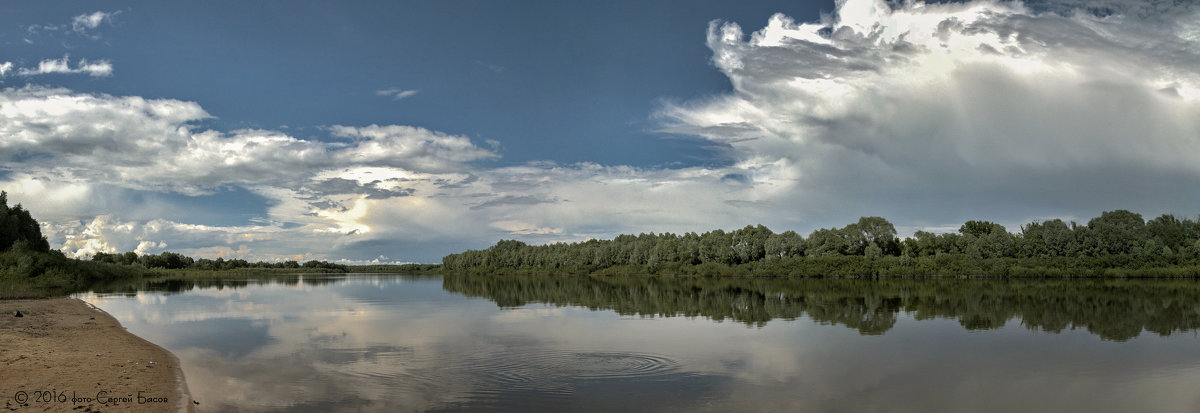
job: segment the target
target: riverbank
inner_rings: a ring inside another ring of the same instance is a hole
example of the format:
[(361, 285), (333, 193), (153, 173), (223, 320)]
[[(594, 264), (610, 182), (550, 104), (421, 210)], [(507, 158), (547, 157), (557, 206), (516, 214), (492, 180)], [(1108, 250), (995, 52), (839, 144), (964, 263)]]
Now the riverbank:
[[(112, 316), (78, 299), (61, 297), (45, 299), (0, 300), (0, 367), (5, 372), (0, 377), (0, 395), (6, 409), (12, 411), (144, 411), (151, 412), (174, 411), (192, 411), (192, 404), (179, 362), (170, 352), (127, 331)], [(14, 311), (20, 311), (23, 317), (14, 317)]]

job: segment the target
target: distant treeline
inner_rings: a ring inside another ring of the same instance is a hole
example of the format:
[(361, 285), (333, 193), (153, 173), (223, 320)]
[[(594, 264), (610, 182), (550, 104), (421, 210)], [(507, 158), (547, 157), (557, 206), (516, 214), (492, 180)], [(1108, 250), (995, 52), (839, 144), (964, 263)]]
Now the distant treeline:
[(1139, 214), (1124, 210), (1106, 212), (1082, 225), (1057, 219), (1023, 225), (1018, 233), (1009, 233), (1004, 226), (988, 221), (966, 221), (956, 233), (935, 234), (919, 230), (913, 237), (898, 239), (894, 225), (881, 217), (867, 217), (841, 228), (818, 229), (805, 238), (793, 231), (776, 233), (759, 224), (728, 232), (719, 229), (705, 233), (620, 235), (614, 239), (532, 246), (516, 240), (503, 240), (486, 250), (472, 250), (443, 257), (444, 271), (463, 273), (540, 274), (664, 274), (687, 275), (798, 275), (803, 276), (878, 275), (1119, 276), (1200, 276), (1200, 222), (1167, 214), (1146, 222)]
[(227, 260), (196, 259), (172, 252), (142, 255), (131, 252), (120, 254), (97, 253), (89, 262), (68, 258), (62, 252), (50, 249), (48, 242), (41, 232), (39, 224), (22, 205), (8, 206), (6, 192), (0, 190), (0, 298), (38, 297), (66, 294), (101, 281), (136, 279), (146, 275), (163, 275), (162, 270), (184, 270), (188, 273), (236, 270), (269, 270), (304, 272), (348, 272), (348, 266), (322, 261), (309, 261), (302, 264), (292, 261), (274, 263), (258, 262), (252, 263), (241, 259)]
[(268, 262), (250, 262), (243, 259), (235, 259), (227, 260), (223, 258), (211, 259), (197, 259), (173, 252), (163, 252), (157, 255), (151, 254), (139, 255), (134, 252), (116, 253), (112, 254), (103, 252), (94, 254), (91, 261), (127, 265), (137, 265), (147, 268), (180, 269), (211, 271), (218, 271), (240, 269), (315, 269), (330, 270), (340, 272), (349, 272), (349, 267), (345, 265), (316, 260), (307, 261), (302, 264), (296, 261)]

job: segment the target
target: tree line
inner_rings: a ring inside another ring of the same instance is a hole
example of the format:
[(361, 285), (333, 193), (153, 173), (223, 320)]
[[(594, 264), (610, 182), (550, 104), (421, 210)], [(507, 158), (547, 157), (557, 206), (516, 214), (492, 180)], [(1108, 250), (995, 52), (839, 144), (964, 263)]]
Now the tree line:
[(212, 271), (243, 269), (276, 269), (329, 272), (348, 272), (349, 266), (316, 260), (299, 263), (295, 261), (251, 263), (241, 259), (197, 259), (173, 252), (140, 255), (134, 252), (114, 254), (98, 253), (86, 261), (69, 258), (59, 251), (50, 249), (47, 239), (42, 235), (39, 224), (21, 204), (9, 206), (6, 191), (0, 191), (0, 299), (11, 298), (50, 296), (69, 293), (101, 281), (137, 278), (151, 274), (162, 274), (156, 270), (173, 269)]
[(122, 253), (106, 253), (100, 252), (93, 255), (92, 261), (125, 265), (135, 265), (147, 268), (176, 269), (183, 269), (207, 271), (216, 271), (240, 269), (320, 269), (347, 272), (350, 268), (345, 265), (318, 260), (307, 261), (302, 264), (297, 261), (291, 260), (279, 262), (267, 262), (263, 261), (251, 262), (240, 258), (227, 260), (221, 257), (214, 260), (205, 258), (197, 259), (181, 254), (173, 252), (163, 252), (159, 254), (149, 254), (139, 255), (134, 251)]
[(1140, 214), (1125, 210), (1107, 211), (1083, 225), (1058, 219), (1027, 223), (1014, 234), (998, 223), (973, 219), (962, 224), (957, 232), (938, 234), (918, 230), (912, 237), (898, 239), (894, 225), (882, 217), (864, 217), (844, 227), (818, 229), (805, 237), (793, 231), (776, 233), (761, 224), (727, 232), (719, 229), (703, 233), (620, 235), (611, 240), (590, 240), (582, 242), (529, 245), (517, 240), (503, 240), (486, 249), (468, 251), (443, 257), (443, 269), (451, 272), (496, 273), (560, 273), (565, 274), (622, 273), (729, 275), (1037, 275), (1119, 275), (1113, 271), (1129, 270), (1127, 275), (1169, 275), (1200, 276), (1200, 222), (1167, 214), (1145, 221)]

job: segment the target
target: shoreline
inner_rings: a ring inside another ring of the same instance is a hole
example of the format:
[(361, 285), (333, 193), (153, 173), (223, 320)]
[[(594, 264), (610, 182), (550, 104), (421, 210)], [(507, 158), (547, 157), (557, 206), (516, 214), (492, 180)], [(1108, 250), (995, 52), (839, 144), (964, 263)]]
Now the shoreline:
[[(5, 372), (0, 378), (0, 398), (7, 410), (22, 411), (118, 410), (158, 412), (165, 411), (193, 412), (194, 408), (178, 358), (167, 350), (127, 331), (114, 317), (82, 300), (68, 297), (38, 299), (0, 300), (0, 366)], [(14, 317), (14, 311), (21, 311), (24, 317)]]

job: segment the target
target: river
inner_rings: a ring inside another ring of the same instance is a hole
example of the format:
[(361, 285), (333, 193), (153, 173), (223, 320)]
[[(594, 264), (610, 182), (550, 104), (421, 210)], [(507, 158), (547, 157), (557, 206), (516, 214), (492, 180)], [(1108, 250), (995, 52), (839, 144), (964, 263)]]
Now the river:
[(1027, 280), (947, 279), (866, 280), (840, 279), (409, 276), (354, 274), (284, 276), (259, 279), (140, 282), (130, 285), (104, 286), (75, 295), (113, 315), (130, 331), (177, 354), (200, 412), (247, 411), (637, 411), (990, 412), (1033, 411), (1056, 412), (1200, 412), (1200, 283), (1190, 280)]

